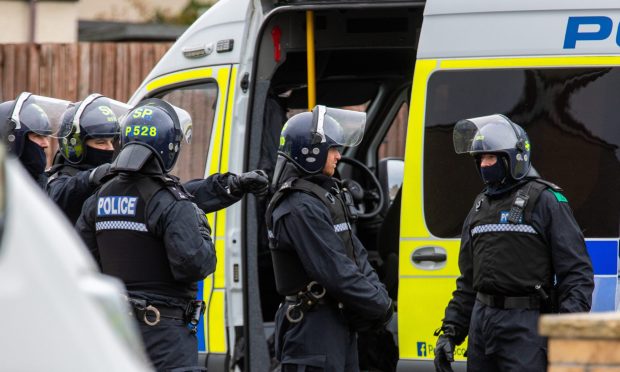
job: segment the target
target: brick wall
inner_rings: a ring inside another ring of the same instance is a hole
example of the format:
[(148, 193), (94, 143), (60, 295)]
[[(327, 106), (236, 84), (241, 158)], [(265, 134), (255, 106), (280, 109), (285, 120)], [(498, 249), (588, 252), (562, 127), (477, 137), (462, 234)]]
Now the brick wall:
[(620, 313), (598, 313), (594, 314), (576, 314), (548, 315), (541, 317), (540, 326), (540, 334), (549, 337), (548, 351), (549, 363), (548, 372), (620, 372)]

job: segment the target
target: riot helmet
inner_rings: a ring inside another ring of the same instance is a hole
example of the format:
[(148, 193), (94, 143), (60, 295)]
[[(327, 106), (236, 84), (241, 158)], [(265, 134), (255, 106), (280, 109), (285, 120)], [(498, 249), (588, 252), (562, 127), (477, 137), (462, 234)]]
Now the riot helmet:
[(157, 98), (150, 98), (142, 101), (128, 113), (121, 122), (121, 137), (120, 144), (123, 152), (126, 147), (138, 145), (148, 148), (155, 156), (165, 172), (169, 172), (174, 166), (179, 154), (181, 141), (183, 138), (187, 143), (191, 143), (192, 125), (191, 117), (188, 112)]
[(126, 104), (103, 96), (99, 94), (92, 94), (82, 101), (71, 104), (68, 109), (64, 112), (62, 119), (62, 126), (69, 128), (70, 134), (59, 141), (59, 147), (60, 153), (67, 162), (73, 164), (78, 164), (83, 162), (89, 151), (86, 141), (89, 139), (106, 138), (118, 139), (120, 132), (120, 127), (119, 120), (129, 111), (130, 106)]
[(62, 115), (71, 102), (63, 100), (42, 96), (34, 95), (27, 92), (23, 92), (13, 101), (4, 102), (0, 107), (0, 120), (5, 121), (2, 130), (3, 137), (10, 153), (18, 157), (22, 155), (25, 140), (28, 133), (35, 133), (47, 137), (62, 138), (68, 135), (70, 131), (60, 125)]
[(306, 112), (295, 115), (286, 122), (281, 133), (279, 149), (278, 153), (285, 157), (304, 173), (309, 174), (315, 174), (321, 172), (325, 165), (329, 149), (333, 147), (353, 147), (358, 145), (363, 137), (366, 120), (366, 113), (340, 109), (330, 108), (318, 104), (311, 112)]
[(496, 114), (488, 116), (480, 117), (462, 120), (456, 123), (453, 133), (454, 148), (457, 154), (468, 153), (473, 156), (489, 153), (499, 155), (507, 160), (510, 176), (515, 180), (522, 180), (531, 171), (531, 148), (528, 136), (522, 128), (501, 114)]

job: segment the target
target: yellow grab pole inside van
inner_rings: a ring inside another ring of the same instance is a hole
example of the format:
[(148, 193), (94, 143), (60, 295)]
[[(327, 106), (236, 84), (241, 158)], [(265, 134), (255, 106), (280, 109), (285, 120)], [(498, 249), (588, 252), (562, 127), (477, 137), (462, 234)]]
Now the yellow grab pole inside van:
[(315, 53), (314, 30), (314, 11), (306, 11), (306, 33), (307, 55), (307, 84), (308, 106), (309, 112), (316, 104), (316, 92), (315, 69)]

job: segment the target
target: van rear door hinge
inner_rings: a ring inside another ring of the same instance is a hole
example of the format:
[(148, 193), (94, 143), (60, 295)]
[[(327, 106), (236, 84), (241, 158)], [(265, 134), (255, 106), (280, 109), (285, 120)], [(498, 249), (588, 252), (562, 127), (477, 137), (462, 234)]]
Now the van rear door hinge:
[(244, 94), (245, 93), (246, 93), (248, 89), (249, 85), (249, 73), (246, 72), (243, 76), (240, 83), (240, 86)]

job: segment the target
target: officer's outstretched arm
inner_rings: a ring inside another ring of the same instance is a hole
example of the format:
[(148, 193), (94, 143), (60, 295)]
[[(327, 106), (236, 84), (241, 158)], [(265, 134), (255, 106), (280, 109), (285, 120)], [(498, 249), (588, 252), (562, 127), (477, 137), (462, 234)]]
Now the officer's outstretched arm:
[(256, 170), (240, 174), (227, 173), (221, 174), (217, 173), (210, 176), (205, 179), (197, 179), (189, 181), (183, 185), (189, 193), (193, 195), (192, 201), (196, 203), (201, 209), (207, 213), (211, 213), (220, 210), (229, 206), (240, 200), (247, 193), (252, 193), (261, 196), (268, 192), (268, 185), (269, 181), (265, 172), (261, 170)]
[(192, 201), (201, 209), (207, 213), (211, 213), (220, 210), (229, 206), (240, 200), (241, 197), (230, 194), (228, 190), (228, 181), (229, 173), (224, 174), (216, 173), (204, 179), (197, 179), (189, 181), (183, 184), (186, 190), (193, 196)]
[(96, 213), (96, 198), (94, 194), (84, 202), (80, 216), (77, 221), (75, 226), (76, 230), (93, 256), (99, 266), (100, 264), (100, 258), (97, 244), (96, 235), (95, 217)]
[(201, 280), (215, 271), (216, 259), (214, 244), (204, 225), (206, 218), (202, 219), (198, 216), (195, 204), (187, 200), (182, 200), (171, 204), (169, 208), (160, 216), (158, 225), (162, 232), (172, 273), (176, 280), (188, 282), (193, 282)]
[(349, 309), (371, 319), (378, 319), (383, 318), (390, 305), (390, 300), (385, 288), (368, 279), (353, 260), (348, 257), (343, 242), (335, 232), (331, 219), (326, 208), (311, 196), (303, 195), (300, 202), (296, 201), (296, 207), (290, 214), (283, 218), (283, 227), (294, 241), (296, 251), (308, 275), (323, 285), (331, 296), (341, 302)]
[(594, 280), (592, 264), (585, 245), (584, 237), (574, 217), (566, 199), (560, 195), (556, 196), (549, 191), (544, 191), (540, 196), (532, 215), (535, 224), (546, 227), (547, 239), (551, 247), (552, 261), (557, 280), (557, 287), (560, 313), (577, 312), (586, 312), (590, 310), (592, 302), (592, 294), (594, 287)]

